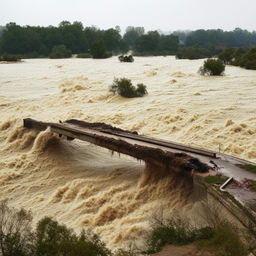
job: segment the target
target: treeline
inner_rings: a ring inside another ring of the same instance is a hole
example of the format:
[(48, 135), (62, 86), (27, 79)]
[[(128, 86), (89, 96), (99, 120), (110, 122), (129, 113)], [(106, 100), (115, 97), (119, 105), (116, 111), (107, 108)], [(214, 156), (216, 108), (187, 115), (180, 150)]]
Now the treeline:
[(158, 31), (150, 31), (146, 33), (143, 27), (128, 27), (122, 37), (119, 26), (105, 30), (94, 27), (84, 27), (81, 22), (74, 22), (62, 21), (57, 27), (53, 26), (44, 27), (36, 26), (21, 26), (14, 23), (9, 23), (4, 27), (0, 27), (0, 54), (13, 54), (20, 55), (27, 58), (38, 57), (48, 57), (52, 52), (54, 47), (59, 46), (63, 47), (72, 54), (91, 53), (95, 45), (99, 45), (101, 49), (108, 52), (102, 55), (107, 57), (113, 54), (125, 53), (132, 49), (134, 55), (172, 55), (179, 53), (180, 59), (189, 54), (183, 54), (184, 51), (191, 53), (191, 48), (195, 52), (188, 58), (199, 58), (210, 57), (219, 52), (221, 48), (230, 47), (235, 47), (256, 46), (256, 32), (250, 32), (238, 28), (233, 31), (213, 30), (179, 31), (167, 35), (163, 34)]

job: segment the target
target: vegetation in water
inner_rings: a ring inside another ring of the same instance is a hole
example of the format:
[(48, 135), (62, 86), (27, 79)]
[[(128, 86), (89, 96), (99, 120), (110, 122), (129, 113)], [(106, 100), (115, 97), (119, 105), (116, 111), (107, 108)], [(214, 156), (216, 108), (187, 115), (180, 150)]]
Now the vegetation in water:
[(112, 56), (112, 54), (107, 52), (104, 41), (102, 40), (98, 40), (100, 41), (97, 41), (93, 43), (91, 48), (90, 53), (94, 59), (101, 59), (108, 58)]
[(197, 59), (208, 58), (213, 57), (217, 52), (218, 54), (218, 50), (214, 48), (210, 49), (210, 48), (189, 47), (181, 47), (176, 54), (176, 59), (191, 59), (189, 60)]
[(50, 58), (55, 59), (64, 58), (68, 58), (72, 56), (72, 52), (71, 51), (67, 49), (65, 45), (58, 45), (54, 46), (50, 54)]
[(256, 70), (256, 47), (254, 47), (249, 49), (243, 54), (235, 56), (233, 61), (232, 64), (238, 66), (248, 69)]
[(120, 55), (118, 58), (120, 62), (134, 62), (134, 59), (132, 55)]
[(115, 93), (113, 94), (117, 93), (119, 95), (123, 97), (130, 98), (137, 97), (141, 97), (148, 93), (145, 85), (141, 83), (136, 86), (137, 87), (133, 86), (131, 80), (126, 78), (124, 78), (116, 79), (118, 78), (114, 79), (113, 84), (110, 86), (109, 91)]
[(81, 53), (77, 55), (77, 58), (92, 58), (91, 54), (89, 53)]
[(19, 61), (21, 60), (19, 56), (15, 55), (5, 54), (1, 56), (0, 57), (0, 61), (15, 62)]
[(225, 66), (221, 60), (217, 59), (211, 59), (211, 58), (204, 61), (203, 67), (200, 67), (199, 72), (202, 75), (217, 76), (222, 76), (225, 70)]

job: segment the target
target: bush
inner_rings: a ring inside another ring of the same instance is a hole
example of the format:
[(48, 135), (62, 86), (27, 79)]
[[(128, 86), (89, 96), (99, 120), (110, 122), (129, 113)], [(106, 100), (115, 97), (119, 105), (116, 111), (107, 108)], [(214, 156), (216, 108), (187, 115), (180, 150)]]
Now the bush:
[(256, 70), (256, 47), (255, 47), (253, 48), (252, 48), (248, 51), (240, 56), (239, 55), (235, 57), (235, 60), (231, 63), (234, 65), (242, 67), (248, 69)]
[(223, 50), (218, 56), (218, 58), (222, 61), (223, 61), (224, 64), (230, 64), (232, 61), (235, 55), (235, 50), (232, 48), (227, 48)]
[(189, 244), (199, 240), (208, 239), (213, 236), (213, 231), (210, 227), (198, 228), (194, 227), (190, 225), (188, 221), (180, 218), (173, 218), (166, 223), (160, 222), (160, 225), (157, 225), (153, 230), (148, 239), (148, 248), (147, 253), (151, 253), (160, 252), (161, 248), (168, 244), (181, 245)]
[(75, 256), (79, 255), (84, 256), (90, 255), (91, 256), (111, 256), (112, 254), (94, 233), (82, 231), (79, 235), (76, 235), (72, 229), (68, 229), (65, 225), (61, 225), (56, 221), (48, 217), (46, 217), (39, 221), (35, 231), (32, 230), (31, 225), (32, 217), (30, 213), (23, 210), (16, 210), (13, 208), (8, 207), (6, 201), (0, 202), (0, 255), (7, 256), (30, 256), (34, 255), (39, 256), (58, 256), (62, 255)]
[(225, 66), (221, 60), (217, 59), (206, 59), (208, 60), (204, 61), (204, 65), (199, 69), (199, 73), (202, 75), (218, 76), (223, 75), (223, 74), (225, 70)]
[(0, 246), (1, 244), (0, 251), (0, 255), (7, 256), (17, 255), (18, 256), (29, 255), (32, 251), (32, 245), (33, 235), (31, 229), (31, 223), (32, 217), (30, 213), (22, 209), (18, 211), (12, 208), (8, 207), (7, 201), (2, 201), (0, 204)]
[(98, 59), (108, 58), (112, 56), (112, 54), (107, 52), (105, 46), (105, 44), (103, 40), (98, 40), (100, 41), (97, 41), (92, 44), (90, 52), (93, 58)]
[(134, 59), (132, 55), (122, 55), (118, 57), (119, 61), (122, 62), (134, 62)]
[(96, 235), (91, 233), (87, 233), (83, 231), (77, 236), (72, 230), (67, 228), (65, 225), (61, 225), (57, 222), (48, 217), (44, 217), (38, 224), (36, 230), (36, 255), (39, 256), (49, 255), (53, 256), (64, 255), (74, 256), (79, 255), (102, 256), (107, 256), (112, 254), (99, 239)]
[(213, 57), (216, 52), (216, 50), (214, 49), (201, 48), (193, 47), (182, 47), (184, 48), (180, 48), (179, 50), (176, 54), (176, 59), (191, 59), (189, 60), (198, 59)]
[(0, 61), (15, 62), (19, 61), (21, 60), (19, 56), (15, 55), (5, 54), (1, 56), (0, 57)]
[[(208, 251), (212, 251), (213, 255), (220, 256), (248, 256), (249, 247), (246, 247), (242, 242), (239, 236), (241, 233), (234, 226), (227, 222), (222, 220), (218, 215), (218, 219), (212, 222), (209, 218), (208, 221), (209, 221), (208, 226), (199, 228), (191, 225), (188, 220), (177, 217), (169, 220), (164, 223), (163, 221), (158, 221), (158, 224), (154, 227), (152, 232), (148, 238), (148, 249), (145, 253), (154, 253), (160, 251), (162, 247), (168, 244), (178, 245), (182, 245), (194, 243), (198, 246)], [(217, 217), (212, 215), (211, 218), (215, 219)]]
[(131, 80), (126, 78), (121, 78), (119, 79), (114, 79), (114, 81), (112, 85), (110, 87), (109, 91), (115, 93), (119, 94), (121, 96), (129, 98), (137, 97), (141, 97), (147, 94), (146, 86), (143, 84), (137, 84), (137, 89), (134, 85), (133, 87)]
[(67, 49), (65, 45), (57, 45), (53, 47), (51, 52), (50, 54), (50, 58), (54, 59), (63, 58), (68, 58), (72, 56), (72, 52), (71, 51)]
[(89, 53), (81, 53), (77, 55), (77, 58), (92, 58), (91, 54)]
[(212, 235), (209, 239), (203, 240), (198, 242), (198, 245), (206, 248), (214, 253), (214, 255), (223, 256), (234, 256), (232, 255), (241, 256), (247, 256), (248, 254), (248, 250), (245, 246), (241, 241), (238, 231), (235, 227), (230, 224), (226, 222), (222, 222), (219, 226), (213, 229)]

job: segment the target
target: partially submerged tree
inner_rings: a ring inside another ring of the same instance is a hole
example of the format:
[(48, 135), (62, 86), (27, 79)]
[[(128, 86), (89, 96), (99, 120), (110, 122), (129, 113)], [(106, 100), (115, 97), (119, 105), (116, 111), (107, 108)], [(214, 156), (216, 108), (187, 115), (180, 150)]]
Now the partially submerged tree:
[(200, 66), (199, 72), (201, 75), (218, 76), (223, 75), (223, 74), (225, 70), (225, 66), (221, 60), (217, 59), (206, 59), (208, 60), (204, 61), (204, 64), (201, 68)]
[(93, 58), (98, 59), (108, 58), (112, 56), (110, 53), (107, 53), (104, 41), (102, 40), (98, 40), (100, 41), (96, 41), (92, 44), (90, 52)]
[(54, 59), (63, 58), (67, 58), (71, 57), (72, 53), (71, 51), (67, 49), (65, 45), (58, 45), (54, 46), (50, 54), (50, 58)]
[(120, 55), (118, 58), (120, 62), (134, 62), (134, 59), (132, 55)]
[(109, 90), (115, 94), (116, 93), (120, 95), (121, 96), (129, 98), (137, 97), (141, 97), (148, 93), (145, 85), (143, 84), (137, 84), (137, 87), (133, 86), (131, 80), (126, 78), (121, 78), (119, 79), (114, 79), (114, 81)]

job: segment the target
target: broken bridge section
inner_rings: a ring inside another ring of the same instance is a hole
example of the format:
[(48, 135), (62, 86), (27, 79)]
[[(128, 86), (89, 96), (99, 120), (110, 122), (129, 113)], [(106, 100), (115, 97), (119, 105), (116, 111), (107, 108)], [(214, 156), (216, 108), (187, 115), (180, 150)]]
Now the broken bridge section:
[[(51, 132), (66, 136), (69, 139), (78, 139), (89, 142), (101, 147), (123, 154), (125, 154), (145, 162), (146, 166), (145, 170), (155, 172), (151, 175), (156, 175), (160, 177), (165, 176), (171, 173), (181, 176), (192, 177), (193, 174), (198, 173), (208, 173), (210, 168), (207, 164), (203, 163), (196, 157), (187, 154), (184, 152), (190, 152), (199, 153), (200, 149), (190, 147), (183, 145), (138, 135), (137, 132), (126, 131), (119, 128), (113, 127), (104, 123), (91, 123), (74, 119), (59, 123), (41, 122), (28, 118), (23, 120), (26, 128), (39, 130), (41, 131), (50, 127)], [(201, 153), (209, 157), (214, 158), (216, 153), (202, 150)]]

